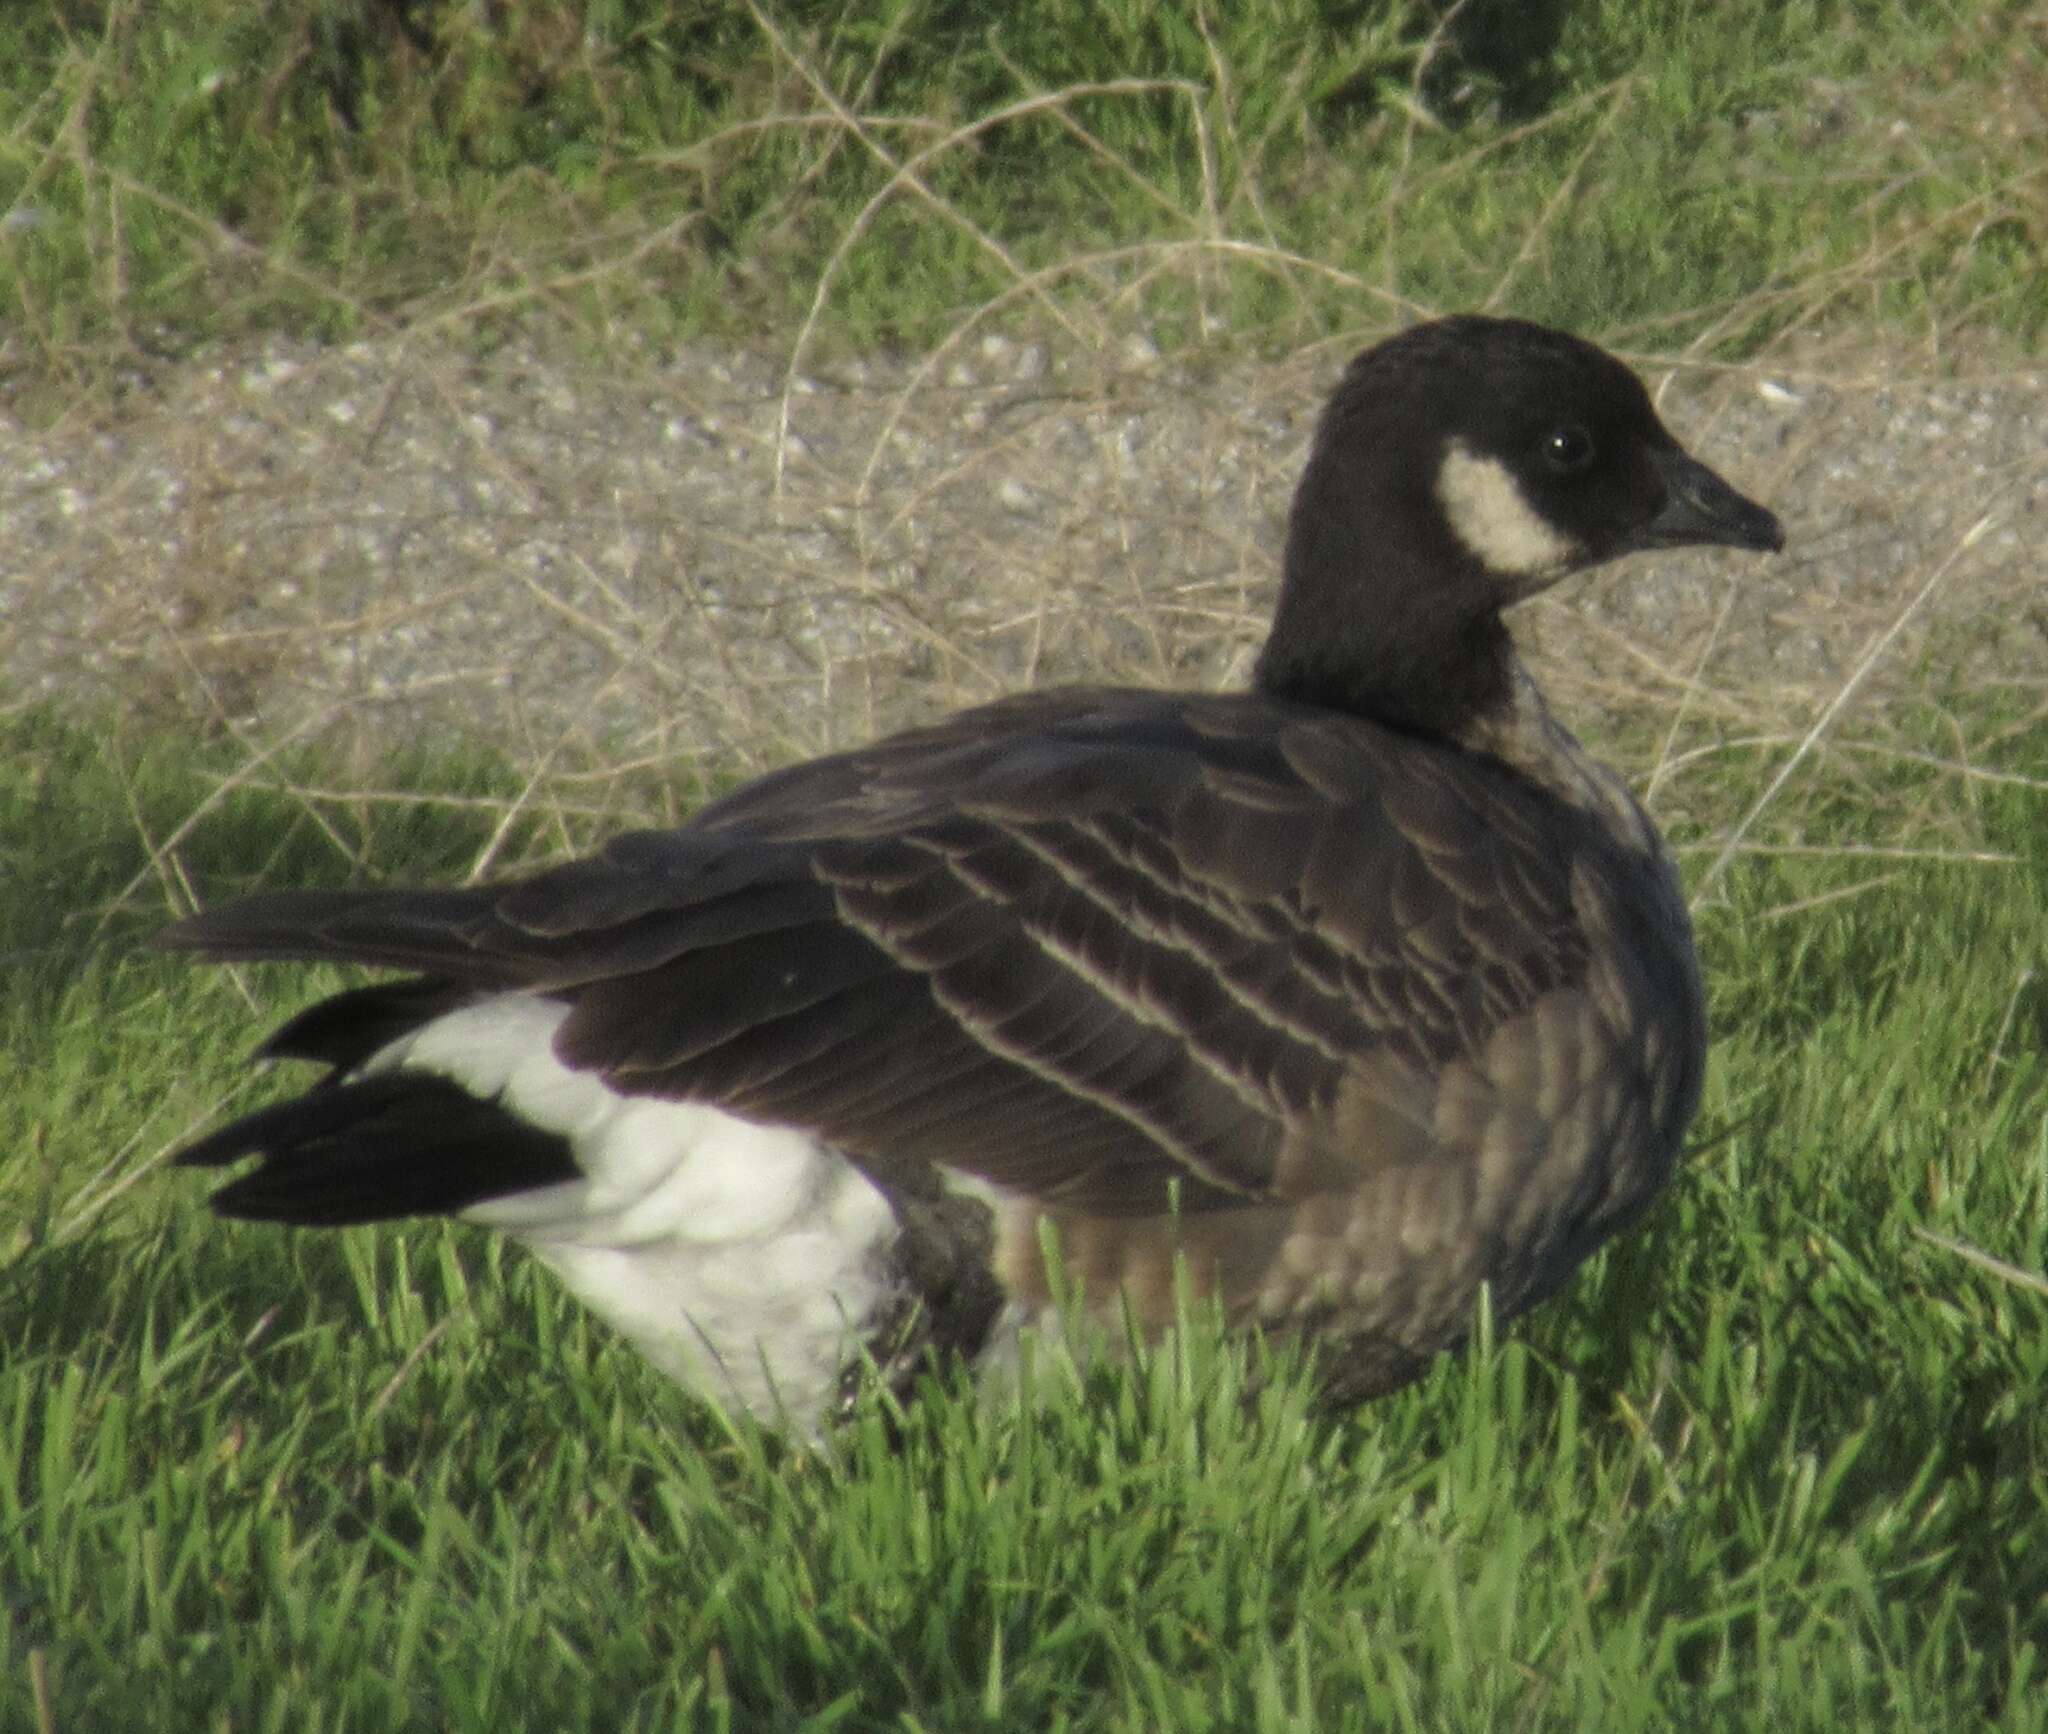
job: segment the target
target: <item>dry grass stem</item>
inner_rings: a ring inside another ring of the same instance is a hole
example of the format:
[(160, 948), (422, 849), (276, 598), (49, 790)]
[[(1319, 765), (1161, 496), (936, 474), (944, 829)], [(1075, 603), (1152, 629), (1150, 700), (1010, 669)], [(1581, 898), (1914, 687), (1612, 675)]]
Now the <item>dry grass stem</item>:
[(1909, 1225), (1916, 1237), (1969, 1263), (2011, 1285), (2048, 1298), (2048, 1276), (2025, 1270), (1963, 1241), (1928, 1230), (1917, 1225)]
[(1746, 836), (1840, 714), (1876, 664), (1968, 552), (1995, 521), (1995, 513), (1987, 512), (1970, 527), (1863, 655), (1754, 804), (1732, 830), (1707, 870), (1696, 881), (1691, 895), (1697, 908), (1743, 845)]

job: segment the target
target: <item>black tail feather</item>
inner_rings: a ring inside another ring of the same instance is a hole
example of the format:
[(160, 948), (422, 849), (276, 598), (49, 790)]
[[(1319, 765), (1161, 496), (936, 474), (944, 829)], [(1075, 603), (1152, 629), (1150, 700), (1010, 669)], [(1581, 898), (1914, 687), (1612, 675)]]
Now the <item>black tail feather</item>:
[(344, 1075), (357, 1069), (383, 1049), (436, 1018), (473, 1002), (477, 991), (463, 984), (431, 977), (413, 977), (400, 980), (379, 982), (330, 996), (305, 1009), (274, 1031), (256, 1052), (259, 1059), (302, 1059), (323, 1064)]
[(499, 1197), (582, 1178), (567, 1139), (522, 1121), (496, 1102), (478, 1099), (449, 1079), (427, 1073), (400, 1071), (318, 1086), (303, 1096), (250, 1114), (189, 1147), (175, 1158), (180, 1165), (218, 1167), (252, 1155), (260, 1165), (215, 1192), (211, 1204), (221, 1216), (313, 1226), (337, 1226), (456, 1211)]

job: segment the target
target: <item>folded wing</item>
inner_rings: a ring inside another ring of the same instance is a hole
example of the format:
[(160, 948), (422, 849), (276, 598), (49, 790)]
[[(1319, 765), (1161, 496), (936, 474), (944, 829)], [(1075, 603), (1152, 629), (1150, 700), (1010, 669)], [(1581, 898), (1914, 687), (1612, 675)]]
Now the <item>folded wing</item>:
[(756, 781), (677, 830), (629, 834), (589, 859), (496, 888), (269, 894), (206, 912), (170, 930), (165, 943), (223, 958), (321, 957), (396, 968), (415, 975), (326, 1001), (278, 1033), (269, 1049), (351, 1069), (406, 1030), (483, 992), (529, 991), (567, 1004), (556, 1052), (622, 1092), (714, 1104), (751, 1119), (812, 1130), (882, 1174), (929, 1162), (969, 1173), (1053, 1208), (1113, 1217), (1298, 1196), (1416, 1147), (1414, 1126), (1377, 1151), (1358, 1114), (1360, 1080), (1399, 1076), (1425, 1099), (1438, 1073), (1544, 994), (1583, 975), (1587, 952), (1571, 898), (1572, 848), (1551, 806), (1476, 757), (1400, 739), (1398, 776), (1383, 729), (1254, 697), (1195, 697), (1081, 690), (1029, 695)]

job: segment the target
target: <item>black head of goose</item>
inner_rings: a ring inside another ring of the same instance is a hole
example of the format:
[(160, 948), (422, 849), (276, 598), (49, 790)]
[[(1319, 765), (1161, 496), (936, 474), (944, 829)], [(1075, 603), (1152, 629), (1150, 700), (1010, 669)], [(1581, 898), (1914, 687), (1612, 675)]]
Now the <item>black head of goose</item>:
[(1461, 316), (1403, 332), (1355, 359), (1324, 414), (1292, 512), (1276, 619), (1248, 694), (1077, 688), (1025, 694), (758, 779), (674, 830), (623, 835), (596, 857), (496, 886), (267, 894), (194, 916), (163, 941), (219, 959), (332, 958), (407, 972), (315, 1004), (261, 1050), (328, 1068), (312, 1091), (237, 1121), (183, 1153), (195, 1165), (261, 1159), (213, 1195), (223, 1215), (321, 1226), (444, 1212), (512, 1234), (676, 1379), (805, 1430), (830, 1418), (864, 1349), (897, 1374), (939, 1351), (990, 1352), (1050, 1305), (1042, 1224), (1083, 1301), (1161, 1328), (1174, 1314), (1177, 1266), (1237, 1324), (1310, 1336), (1327, 1393), (1346, 1401), (1398, 1386), (1462, 1337), (1483, 1282), (1503, 1318), (1545, 1297), (1665, 1184), (1698, 1096), (1705, 1042), (1700, 991), (1685, 908), (1655, 831), (1622, 784), (1554, 723), (1513, 653), (1501, 611), (1573, 570), (1633, 550), (1697, 542), (1776, 550), (1779, 523), (1681, 450), (1626, 367), (1588, 343), (1526, 323)]

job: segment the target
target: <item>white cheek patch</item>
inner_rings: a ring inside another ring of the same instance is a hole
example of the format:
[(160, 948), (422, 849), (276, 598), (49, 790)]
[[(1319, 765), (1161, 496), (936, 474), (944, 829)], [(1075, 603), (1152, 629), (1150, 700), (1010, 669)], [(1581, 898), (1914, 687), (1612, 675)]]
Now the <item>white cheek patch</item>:
[(1436, 494), (1454, 537), (1486, 568), (1497, 574), (1522, 578), (1553, 577), (1569, 570), (1582, 553), (1580, 544), (1547, 521), (1531, 506), (1514, 476), (1499, 459), (1474, 453), (1460, 441), (1450, 442), (1437, 475)]

